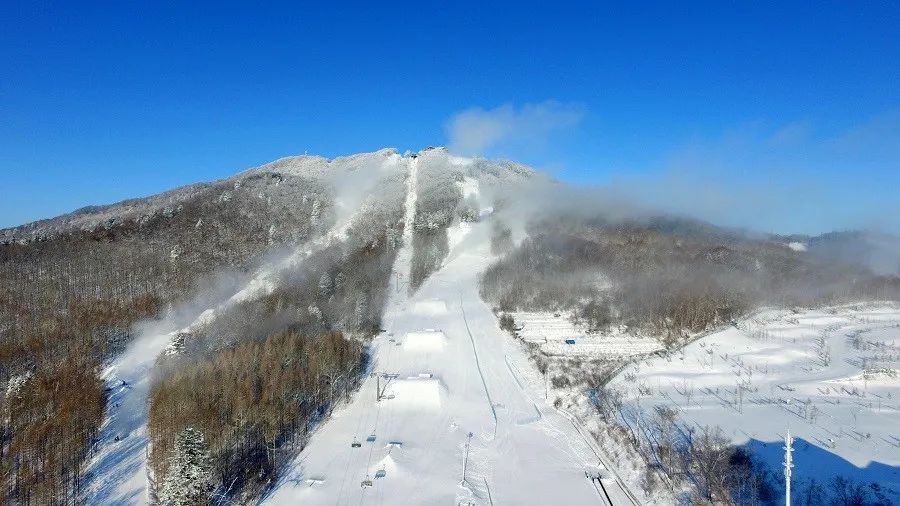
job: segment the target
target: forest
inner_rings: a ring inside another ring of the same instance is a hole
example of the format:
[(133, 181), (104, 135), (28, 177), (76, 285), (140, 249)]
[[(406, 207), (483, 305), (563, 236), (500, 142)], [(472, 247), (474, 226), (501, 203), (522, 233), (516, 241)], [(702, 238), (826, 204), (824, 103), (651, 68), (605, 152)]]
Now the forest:
[[(1, 503), (46, 504), (73, 502), (80, 492), (82, 467), (95, 448), (106, 405), (106, 387), (100, 376), (103, 365), (125, 348), (133, 337), (134, 323), (156, 317), (202, 287), (206, 278), (223, 269), (249, 270), (273, 246), (303, 243), (333, 220), (323, 184), (301, 177), (270, 173), (191, 187), (141, 201), (128, 201), (113, 206), (85, 209), (60, 218), (2, 231), (0, 245), (0, 380), (5, 392), (0, 402), (4, 414), (0, 431), (0, 478), (3, 484)], [(261, 190), (271, 195), (267, 200), (258, 198)]]
[(344, 239), (333, 239), (275, 277), (271, 291), (230, 306), (196, 332), (185, 335), (157, 360), (154, 383), (150, 396), (151, 465), (154, 478), (150, 491), (165, 504), (173, 493), (182, 493), (190, 480), (181, 480), (176, 472), (189, 472), (170, 463), (185, 461), (178, 443), (180, 436), (203, 440), (204, 471), (209, 477), (208, 484), (199, 495), (246, 502), (259, 495), (275, 482), (282, 467), (305, 446), (310, 430), (358, 385), (367, 363), (365, 352), (367, 340), (381, 330), (381, 317), (388, 294), (389, 281), (403, 227), (403, 210), (397, 193), (402, 188), (403, 178), (387, 178), (362, 205), (366, 212), (355, 214)]
[(171, 462), (180, 458), (176, 437), (189, 428), (203, 435), (208, 450), (207, 496), (216, 489), (227, 495), (239, 490), (251, 497), (272, 478), (279, 466), (287, 462), (303, 444), (314, 424), (324, 416), (326, 407), (349, 393), (359, 380), (364, 361), (362, 345), (358, 342), (346, 339), (341, 333), (334, 332), (308, 337), (290, 330), (268, 336), (265, 340), (242, 342), (207, 359), (183, 366), (155, 383), (151, 393), (149, 424), (152, 450), (150, 460), (154, 475), (169, 483), (169, 487), (158, 487), (161, 503), (169, 504), (168, 496), (189, 483), (172, 470)]
[[(674, 217), (612, 221), (563, 216), (553, 219), (546, 218), (529, 224), (527, 238), (488, 268), (481, 277), (481, 296), (503, 312), (518, 310), (564, 311), (596, 333), (620, 325), (634, 332), (645, 331), (661, 337), (666, 346), (675, 346), (691, 335), (727, 323), (762, 305), (809, 306), (861, 300), (900, 300), (900, 277), (875, 273), (860, 265), (819, 260), (788, 248), (775, 237), (756, 237)], [(494, 243), (498, 251), (509, 251), (508, 229), (499, 221), (494, 228)]]

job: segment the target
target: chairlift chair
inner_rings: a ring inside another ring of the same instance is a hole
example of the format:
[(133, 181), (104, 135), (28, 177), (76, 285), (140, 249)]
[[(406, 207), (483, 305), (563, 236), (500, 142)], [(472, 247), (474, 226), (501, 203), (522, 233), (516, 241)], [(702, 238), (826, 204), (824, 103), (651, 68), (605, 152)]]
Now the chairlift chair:
[(356, 437), (355, 436), (351, 444), (352, 449), (353, 448), (357, 448), (361, 447), (361, 443), (358, 441)]

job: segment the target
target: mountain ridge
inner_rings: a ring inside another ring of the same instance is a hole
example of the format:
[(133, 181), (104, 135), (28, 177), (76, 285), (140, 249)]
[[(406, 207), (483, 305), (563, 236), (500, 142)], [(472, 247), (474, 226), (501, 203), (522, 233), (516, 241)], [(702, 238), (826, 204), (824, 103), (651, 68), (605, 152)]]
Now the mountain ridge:
[(507, 170), (519, 176), (531, 175), (537, 172), (528, 166), (508, 160), (469, 159), (450, 155), (444, 147), (428, 147), (416, 153), (407, 152), (401, 155), (396, 148), (385, 147), (375, 151), (357, 153), (329, 158), (319, 155), (290, 155), (242, 170), (224, 178), (187, 184), (147, 196), (130, 198), (107, 204), (89, 204), (66, 213), (0, 229), (0, 244), (25, 244), (37, 241), (45, 241), (63, 233), (77, 230), (88, 231), (109, 227), (126, 220), (145, 221), (156, 214), (171, 215), (178, 211), (178, 206), (212, 189), (226, 190), (227, 185), (250, 181), (255, 177), (270, 175), (276, 178), (284, 174), (302, 178), (322, 179), (343, 175), (331, 173), (329, 169), (371, 163), (373, 158), (397, 156), (419, 156), (430, 151), (443, 151), (451, 162), (456, 159), (461, 165), (470, 160), (475, 167), (488, 170), (498, 178), (501, 170)]

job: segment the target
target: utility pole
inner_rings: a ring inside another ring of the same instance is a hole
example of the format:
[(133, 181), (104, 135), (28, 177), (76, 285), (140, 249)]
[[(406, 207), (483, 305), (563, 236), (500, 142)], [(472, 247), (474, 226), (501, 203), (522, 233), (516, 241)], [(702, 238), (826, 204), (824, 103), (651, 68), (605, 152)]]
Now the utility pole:
[(793, 463), (792, 462), (792, 457), (793, 447), (792, 449), (793, 439), (788, 431), (785, 437), (785, 444), (784, 448), (785, 452), (784, 463), (785, 485), (785, 502), (786, 506), (791, 506), (791, 480)]
[(543, 373), (545, 388), (545, 400), (549, 400), (549, 381), (548, 374), (546, 371)]
[(473, 433), (469, 432), (467, 435), (467, 440), (465, 446), (465, 453), (463, 473), (463, 483), (467, 482), (466, 481), (466, 475), (468, 455), (469, 451), (471, 438), (473, 437)]

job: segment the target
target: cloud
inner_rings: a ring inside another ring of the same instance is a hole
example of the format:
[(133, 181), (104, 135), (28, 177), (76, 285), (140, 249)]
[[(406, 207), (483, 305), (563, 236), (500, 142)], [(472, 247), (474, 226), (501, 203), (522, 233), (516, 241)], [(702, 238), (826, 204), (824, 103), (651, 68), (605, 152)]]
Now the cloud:
[(772, 146), (777, 147), (796, 146), (807, 140), (811, 134), (812, 128), (809, 122), (802, 121), (787, 124), (779, 128), (773, 132), (769, 140)]
[(736, 126), (712, 137), (696, 138), (667, 153), (656, 170), (641, 174), (620, 174), (612, 177), (613, 186), (637, 204), (672, 212), (694, 216), (719, 224), (750, 228), (762, 231), (819, 233), (834, 230), (864, 228), (900, 234), (900, 226), (894, 217), (898, 200), (894, 192), (885, 190), (900, 185), (900, 134), (900, 115), (893, 110), (834, 130), (805, 120), (779, 125), (756, 122)]
[(566, 104), (551, 100), (535, 104), (525, 104), (519, 109), (509, 104), (488, 110), (478, 107), (470, 108), (453, 115), (445, 125), (451, 151), (462, 154), (473, 155), (482, 155), (497, 148), (526, 145), (534, 146), (544, 144), (552, 133), (577, 126), (586, 113), (584, 107), (577, 104)]

